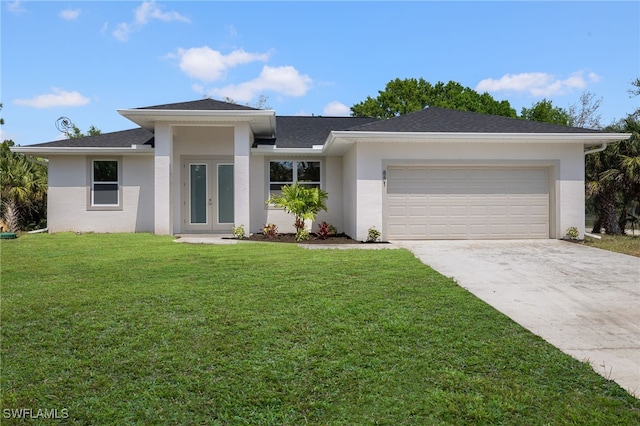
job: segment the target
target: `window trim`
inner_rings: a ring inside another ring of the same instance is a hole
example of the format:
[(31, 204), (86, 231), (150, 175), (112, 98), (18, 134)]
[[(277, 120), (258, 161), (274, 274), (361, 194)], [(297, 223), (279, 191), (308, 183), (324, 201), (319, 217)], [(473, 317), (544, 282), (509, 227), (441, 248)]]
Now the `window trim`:
[(319, 164), (319, 174), (320, 172), (319, 180), (317, 181), (302, 182), (302, 184), (317, 184), (322, 190), (323, 186), (323, 162), (319, 159), (311, 159), (302, 158), (298, 159), (269, 159), (267, 166), (267, 190), (270, 195), (274, 191), (279, 191), (277, 190), (272, 190), (271, 187), (272, 183), (271, 178), (271, 163), (278, 162), (292, 162), (292, 181), (288, 182), (281, 181), (273, 182), (273, 184), (290, 185), (297, 181), (298, 168), (297, 164), (301, 162), (315, 162)]
[[(324, 158), (319, 158), (299, 157), (297, 158), (265, 158), (265, 167), (266, 171), (265, 182), (265, 187), (266, 195), (265, 200), (268, 200), (272, 194), (278, 194), (282, 192), (279, 190), (271, 190), (271, 180), (270, 171), (272, 162), (276, 162), (289, 161), (294, 163), (301, 162), (319, 162), (320, 178), (320, 182), (310, 182), (313, 183), (319, 183), (319, 187), (323, 190), (325, 186), (324, 181)], [(283, 210), (270, 204), (269, 204), (265, 203), (265, 210)], [(294, 178), (297, 177), (297, 165), (293, 164), (295, 172), (294, 173)], [(289, 183), (283, 183), (284, 185)]]
[[(87, 211), (119, 211), (123, 210), (123, 164), (122, 157), (88, 157), (87, 162)], [(117, 184), (118, 188), (117, 192), (118, 196), (118, 204), (94, 204), (94, 184), (96, 184), (94, 180), (94, 163), (97, 161), (115, 161), (117, 164), (117, 175), (118, 180), (114, 182), (98, 182), (97, 184)]]

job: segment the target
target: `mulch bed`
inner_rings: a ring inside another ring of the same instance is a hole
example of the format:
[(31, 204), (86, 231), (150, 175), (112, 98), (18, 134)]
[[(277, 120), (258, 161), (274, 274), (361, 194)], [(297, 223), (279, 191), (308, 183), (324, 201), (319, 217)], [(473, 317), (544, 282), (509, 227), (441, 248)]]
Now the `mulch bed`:
[(264, 235), (255, 233), (251, 235), (248, 239), (254, 241), (270, 242), (306, 244), (364, 244), (363, 242), (355, 240), (343, 234), (332, 235), (323, 240), (312, 234), (309, 240), (303, 241), (295, 241), (295, 234), (291, 233), (286, 233), (278, 234), (271, 239)]

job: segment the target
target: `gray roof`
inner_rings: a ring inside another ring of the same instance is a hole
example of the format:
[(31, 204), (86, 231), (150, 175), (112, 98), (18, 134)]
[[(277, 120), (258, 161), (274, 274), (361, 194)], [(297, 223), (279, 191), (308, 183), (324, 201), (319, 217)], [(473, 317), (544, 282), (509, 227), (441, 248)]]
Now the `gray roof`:
[(135, 109), (171, 110), (257, 110), (259, 109), (250, 107), (227, 102), (219, 101), (207, 98), (200, 100), (168, 104), (136, 108)]
[[(282, 116), (276, 116), (276, 139), (256, 139), (254, 146), (275, 144), (280, 148), (310, 148), (314, 145), (323, 145), (331, 131), (392, 132), (426, 132), (461, 133), (603, 133), (597, 130), (570, 127), (526, 120), (434, 107), (430, 107), (423, 110), (384, 120), (365, 117)], [(154, 145), (154, 133), (142, 128), (107, 133), (83, 138), (67, 139), (32, 145), (34, 147), (129, 147), (133, 145)], [(258, 110), (253, 108), (226, 102), (217, 101), (212, 99), (203, 99), (195, 101), (145, 107), (139, 109), (176, 110)]]
[(99, 135), (59, 140), (45, 143), (30, 145), (32, 147), (75, 147), (79, 148), (90, 147), (129, 147), (132, 145), (149, 145), (154, 146), (154, 134), (146, 129), (140, 128), (133, 129), (99, 134)]
[(280, 148), (310, 148), (314, 145), (323, 145), (331, 131), (345, 130), (378, 120), (374, 118), (362, 117), (334, 117), (312, 116), (276, 116), (276, 139), (257, 139), (253, 145), (273, 145), (274, 143)]
[(348, 130), (354, 131), (387, 132), (432, 132), (455, 133), (603, 133), (598, 130), (579, 128), (521, 119), (471, 112), (435, 107), (430, 107), (422, 110), (388, 119), (362, 125)]

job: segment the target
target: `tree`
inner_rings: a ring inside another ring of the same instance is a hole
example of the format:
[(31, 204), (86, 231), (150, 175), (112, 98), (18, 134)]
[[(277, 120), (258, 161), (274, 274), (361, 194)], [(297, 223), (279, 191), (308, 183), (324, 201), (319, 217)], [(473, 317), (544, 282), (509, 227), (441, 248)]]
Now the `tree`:
[(86, 134), (82, 133), (80, 129), (74, 124), (71, 128), (72, 129), (65, 132), (66, 136), (70, 139), (79, 138), (90, 136), (93, 136), (101, 134), (101, 130), (100, 130), (93, 125), (90, 126)]
[[(29, 161), (25, 155), (11, 152), (10, 148), (16, 144), (11, 140), (4, 140), (0, 146), (0, 197), (1, 201), (0, 208), (0, 215), (11, 233), (23, 229), (36, 226), (42, 226), (46, 218), (47, 174), (46, 167), (36, 162)], [(4, 120), (0, 118), (0, 124), (4, 124)], [(3, 105), (0, 104), (0, 111)]]
[(631, 113), (628, 117), (604, 129), (606, 131), (628, 133), (632, 134), (629, 139), (612, 144), (604, 151), (586, 156), (585, 178), (587, 194), (596, 214), (593, 232), (600, 233), (603, 227), (608, 234), (623, 234), (629, 218), (629, 213), (634, 211), (637, 218), (637, 209), (640, 204), (640, 116)]
[(46, 218), (47, 172), (46, 166), (28, 160), (25, 155), (11, 152), (10, 147), (14, 146), (14, 142), (6, 139), (0, 146), (0, 174), (2, 178), (2, 184), (0, 190), (0, 195), (2, 199), (2, 217), (11, 232), (34, 227), (41, 226)]
[(328, 196), (327, 192), (317, 187), (307, 188), (297, 182), (291, 185), (284, 185), (281, 190), (281, 195), (276, 195), (272, 194), (266, 203), (283, 209), (288, 213), (294, 215), (295, 219), (294, 227), (296, 228), (296, 240), (308, 239), (308, 233), (305, 229), (305, 220), (309, 220), (313, 221), (319, 212), (327, 210), (325, 202)]
[(590, 92), (583, 92), (577, 104), (573, 104), (569, 107), (567, 112), (569, 116), (569, 125), (575, 127), (594, 129), (599, 129), (602, 127), (600, 122), (601, 116), (598, 111), (602, 102), (602, 98), (596, 99), (594, 94)]
[[(631, 82), (632, 88), (627, 91), (630, 95), (630, 97), (640, 96), (640, 78), (637, 78)], [(636, 116), (640, 115), (640, 108), (638, 108), (631, 114), (635, 116)]]
[[(268, 102), (268, 96), (261, 94), (256, 101), (252, 104), (247, 102), (244, 105), (245, 106), (251, 107), (259, 109), (265, 109), (267, 110), (272, 109)], [(238, 105), (242, 105), (238, 102), (232, 98), (224, 96), (222, 100), (225, 102), (234, 104)]]
[(570, 125), (572, 119), (568, 111), (560, 107), (554, 107), (551, 100), (544, 99), (533, 104), (531, 108), (523, 107), (521, 111), (521, 118), (528, 120), (537, 121), (562, 125)]
[(384, 90), (379, 91), (376, 98), (368, 97), (363, 101), (352, 106), (351, 110), (352, 116), (361, 117), (373, 117), (385, 119), (421, 110), (429, 106), (447, 108), (512, 117), (516, 118), (516, 112), (510, 105), (508, 101), (497, 101), (487, 93), (480, 94), (474, 90), (451, 80), (447, 83), (439, 82), (433, 85), (422, 78), (410, 78), (408, 79), (396, 79), (387, 83)]

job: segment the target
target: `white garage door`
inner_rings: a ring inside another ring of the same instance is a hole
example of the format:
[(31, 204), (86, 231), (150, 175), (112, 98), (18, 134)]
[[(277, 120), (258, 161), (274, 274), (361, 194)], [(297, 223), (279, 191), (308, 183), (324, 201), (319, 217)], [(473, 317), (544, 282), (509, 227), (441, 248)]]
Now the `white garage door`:
[(457, 167), (389, 166), (387, 170), (387, 230), (389, 239), (494, 239), (549, 238), (549, 185), (548, 170), (544, 168), (486, 167)]

